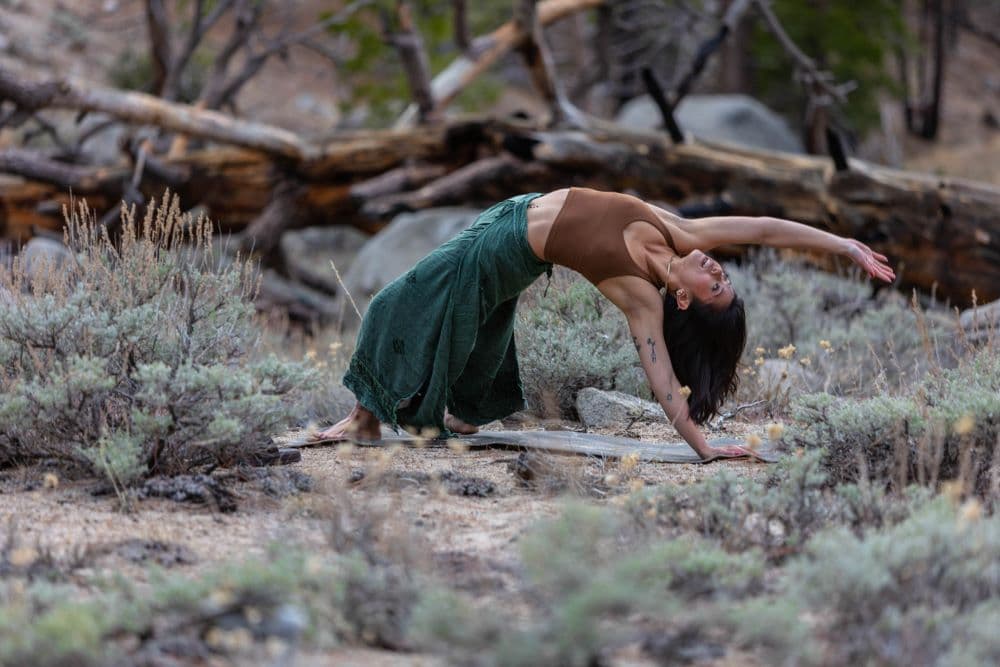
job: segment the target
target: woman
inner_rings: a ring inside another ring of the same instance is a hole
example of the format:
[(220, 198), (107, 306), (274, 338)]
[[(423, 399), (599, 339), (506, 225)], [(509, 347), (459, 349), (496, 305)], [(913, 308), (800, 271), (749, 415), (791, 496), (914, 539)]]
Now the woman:
[(628, 195), (576, 187), (509, 198), (482, 213), (471, 227), (443, 245), (375, 296), (364, 319), (344, 383), (358, 400), (350, 416), (316, 435), (317, 439), (379, 439), (381, 422), (472, 434), (481, 425), (521, 409), (524, 402), (513, 339), (514, 313), (519, 293), (556, 263), (578, 271), (624, 313), (653, 394), (686, 442), (703, 458), (747, 455), (741, 447), (711, 448), (699, 428), (737, 387), (737, 367), (746, 339), (744, 308), (723, 268), (704, 252), (723, 245), (748, 243), (828, 252), (849, 257), (875, 278), (890, 281), (895, 277), (885, 258), (859, 242), (777, 218), (728, 216), (687, 220)]

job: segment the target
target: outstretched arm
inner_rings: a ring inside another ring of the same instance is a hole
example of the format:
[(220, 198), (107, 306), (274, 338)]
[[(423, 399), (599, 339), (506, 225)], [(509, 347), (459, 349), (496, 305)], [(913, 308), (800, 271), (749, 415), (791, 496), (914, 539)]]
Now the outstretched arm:
[(641, 363), (655, 397), (678, 432), (700, 457), (706, 459), (718, 456), (744, 456), (750, 453), (739, 447), (733, 446), (714, 448), (709, 445), (699, 426), (690, 418), (687, 399), (675, 374), (668, 354), (662, 332), (663, 311), (658, 292), (650, 286), (653, 294), (641, 304), (635, 303), (626, 313), (633, 342), (640, 357)]
[(773, 247), (817, 251), (849, 257), (872, 277), (891, 282), (896, 277), (885, 256), (871, 250), (867, 245), (855, 240), (842, 237), (793, 221), (770, 217), (724, 216), (693, 219), (688, 220), (672, 216), (672, 220), (681, 232), (676, 240), (680, 252), (686, 253), (696, 249), (707, 251), (719, 246), (735, 244), (756, 244)]

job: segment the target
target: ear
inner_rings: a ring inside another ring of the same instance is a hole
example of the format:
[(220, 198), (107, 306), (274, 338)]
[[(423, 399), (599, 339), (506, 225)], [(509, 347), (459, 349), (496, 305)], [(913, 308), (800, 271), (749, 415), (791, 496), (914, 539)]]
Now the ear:
[(687, 292), (684, 288), (679, 288), (675, 294), (675, 299), (679, 310), (686, 310), (690, 305), (690, 297)]

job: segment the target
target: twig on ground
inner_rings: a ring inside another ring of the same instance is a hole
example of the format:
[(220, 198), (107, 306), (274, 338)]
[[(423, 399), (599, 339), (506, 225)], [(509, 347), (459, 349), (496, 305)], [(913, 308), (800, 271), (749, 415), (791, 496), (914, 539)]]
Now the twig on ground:
[(730, 411), (720, 415), (714, 420), (709, 423), (709, 429), (713, 431), (721, 430), (723, 424), (727, 419), (731, 419), (736, 416), (739, 412), (764, 404), (766, 401), (763, 399), (749, 403), (739, 405)]

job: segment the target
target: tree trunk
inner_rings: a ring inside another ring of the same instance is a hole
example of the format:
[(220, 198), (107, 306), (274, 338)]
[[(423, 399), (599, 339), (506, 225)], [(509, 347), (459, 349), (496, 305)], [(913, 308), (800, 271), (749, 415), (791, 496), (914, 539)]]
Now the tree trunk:
[[(962, 306), (969, 303), (974, 288), (980, 303), (1000, 298), (1000, 188), (877, 167), (851, 159), (847, 171), (837, 171), (827, 158), (717, 147), (701, 142), (675, 145), (658, 133), (629, 131), (607, 123), (589, 133), (550, 131), (489, 119), (468, 119), (429, 128), (351, 133), (315, 147), (322, 160), (294, 160), (241, 149), (215, 148), (164, 163), (172, 177), (189, 176), (173, 187), (187, 205), (203, 204), (222, 230), (244, 229), (254, 221), (268, 233), (252, 242), (256, 251), (269, 253), (290, 220), (295, 226), (345, 224), (375, 232), (396, 212), (459, 202), (481, 206), (513, 194), (576, 185), (623, 191), (676, 205), (721, 198), (729, 204), (734, 214), (780, 216), (861, 240), (891, 257), (903, 288), (934, 289)], [(84, 174), (74, 169), (47, 182), (0, 182), (0, 230), (6, 237), (27, 238), (33, 225), (58, 230), (62, 224), (58, 204), (68, 201), (63, 175), (75, 182), (74, 196), (87, 198), (92, 207), (105, 211), (117, 202), (106, 193), (107, 172)], [(165, 170), (146, 170), (140, 188), (148, 195), (159, 195), (165, 184), (157, 175)], [(8, 172), (15, 160), (0, 152), (0, 162)], [(280, 182), (291, 182), (284, 194), (275, 198), (275, 189)], [(43, 179), (44, 175), (21, 170), (29, 179)]]

